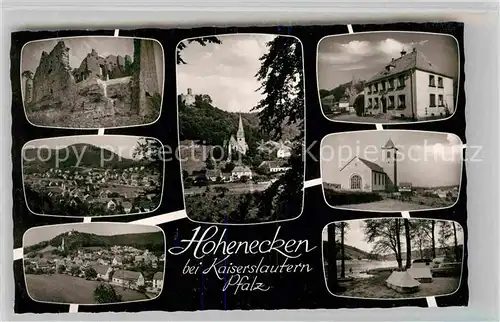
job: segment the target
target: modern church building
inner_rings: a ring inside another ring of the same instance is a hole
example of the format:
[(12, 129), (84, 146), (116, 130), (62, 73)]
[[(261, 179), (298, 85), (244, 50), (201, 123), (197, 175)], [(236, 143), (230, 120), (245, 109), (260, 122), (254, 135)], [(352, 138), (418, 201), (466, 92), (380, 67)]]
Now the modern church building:
[(387, 191), (397, 191), (397, 149), (392, 140), (389, 140), (382, 148), (383, 152), (383, 164), (381, 165), (356, 156), (346, 163), (340, 170), (340, 188), (343, 190), (356, 190), (368, 192)]

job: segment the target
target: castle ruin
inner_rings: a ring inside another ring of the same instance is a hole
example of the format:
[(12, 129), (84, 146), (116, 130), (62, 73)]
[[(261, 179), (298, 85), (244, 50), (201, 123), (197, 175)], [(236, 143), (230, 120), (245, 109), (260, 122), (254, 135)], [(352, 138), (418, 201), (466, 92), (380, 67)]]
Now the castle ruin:
[[(154, 42), (150, 40), (134, 39), (134, 50), (133, 59), (128, 55), (109, 55), (101, 57), (95, 49), (88, 53), (77, 68), (72, 69), (69, 63), (69, 49), (63, 41), (59, 41), (50, 53), (42, 52), (39, 64), (34, 74), (29, 70), (23, 72), (24, 102), (28, 118), (33, 117), (36, 122), (43, 125), (64, 122), (64, 126), (75, 127), (86, 127), (83, 122), (91, 123), (89, 127), (96, 123), (103, 122), (102, 117), (114, 117), (118, 114), (128, 118), (136, 116), (134, 122), (142, 123), (141, 119), (159, 111), (152, 108), (154, 103), (151, 98), (160, 92), (157, 78), (154, 46)], [(106, 122), (120, 122), (115, 119), (111, 119)], [(101, 127), (100, 123), (94, 127)]]

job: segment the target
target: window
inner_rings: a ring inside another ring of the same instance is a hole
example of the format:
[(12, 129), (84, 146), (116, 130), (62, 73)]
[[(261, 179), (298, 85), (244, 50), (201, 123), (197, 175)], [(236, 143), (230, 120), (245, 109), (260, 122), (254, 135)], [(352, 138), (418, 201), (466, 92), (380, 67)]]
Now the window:
[(371, 89), (371, 85), (367, 87), (367, 94), (371, 94), (372, 90)]
[(398, 95), (398, 109), (404, 109), (406, 104), (405, 99), (405, 95)]
[(361, 189), (362, 181), (361, 177), (358, 175), (356, 174), (351, 177), (350, 182), (351, 189)]
[(378, 85), (376, 82), (373, 86), (373, 92), (376, 93), (378, 92)]
[(386, 158), (389, 159), (390, 159), (391, 155), (390, 151), (387, 151), (386, 154)]
[(381, 81), (381, 85), (382, 91), (385, 91), (386, 89), (386, 84), (384, 80), (382, 83)]
[(394, 79), (390, 79), (388, 82), (388, 89), (390, 90), (394, 89)]
[(435, 87), (435, 77), (433, 75), (429, 75), (429, 87)]
[(438, 86), (439, 88), (443, 88), (443, 79), (442, 77), (438, 77)]
[(378, 98), (374, 98), (374, 108), (377, 109), (378, 107), (378, 103), (379, 99)]
[(444, 106), (443, 99), (443, 95), (438, 95), (438, 106)]
[(429, 106), (431, 107), (435, 107), (436, 105), (436, 99), (435, 94), (430, 94), (430, 101)]
[(388, 108), (390, 109), (394, 108), (395, 103), (394, 96), (389, 96), (389, 101)]
[(372, 100), (370, 97), (368, 100), (368, 104), (367, 108), (372, 108)]
[(398, 78), (398, 88), (401, 88), (405, 86), (405, 79), (404, 75), (400, 76)]

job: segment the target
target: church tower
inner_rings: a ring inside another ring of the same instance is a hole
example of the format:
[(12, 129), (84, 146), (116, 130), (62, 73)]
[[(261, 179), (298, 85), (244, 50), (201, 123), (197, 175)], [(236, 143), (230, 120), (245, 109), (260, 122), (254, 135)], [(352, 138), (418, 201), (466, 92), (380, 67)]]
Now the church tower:
[(240, 153), (244, 155), (246, 154), (248, 147), (247, 143), (246, 143), (244, 130), (241, 116), (240, 114), (239, 119), (239, 125), (237, 133), (237, 145), (238, 143)]
[(390, 138), (382, 148), (384, 156), (383, 159), (384, 161), (383, 166), (384, 170), (387, 175), (386, 186), (386, 190), (390, 192), (394, 192), (398, 191), (397, 170), (397, 157), (398, 149)]

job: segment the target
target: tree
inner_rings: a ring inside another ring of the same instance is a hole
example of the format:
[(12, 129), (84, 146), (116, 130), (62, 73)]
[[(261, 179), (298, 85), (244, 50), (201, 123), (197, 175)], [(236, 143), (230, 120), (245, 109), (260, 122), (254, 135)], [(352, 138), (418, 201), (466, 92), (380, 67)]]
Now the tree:
[(72, 268), (71, 266), (70, 273), (74, 276), (78, 276), (80, 273), (80, 268), (77, 266), (73, 266)]
[(320, 98), (323, 98), (329, 95), (330, 95), (330, 91), (325, 89), (320, 89), (319, 92)]
[(461, 230), (460, 226), (456, 226), (455, 222), (449, 221), (440, 221), (439, 235), (439, 241), (442, 247), (448, 250), (450, 249), (448, 243), (451, 238), (453, 244), (452, 248), (452, 252), (454, 256), (456, 262), (461, 262), (461, 251), (458, 246), (458, 240), (457, 233)]
[(436, 258), (435, 241), (435, 220), (416, 219), (412, 221), (412, 225), (414, 233), (412, 237), (413, 241), (415, 242), (419, 249), (421, 259), (425, 258), (424, 257), (424, 249), (430, 246), (432, 254), (431, 253), (432, 258)]
[(65, 265), (62, 264), (58, 266), (58, 270), (57, 270), (59, 274), (60, 274), (64, 273), (66, 269)]
[(349, 228), (349, 224), (346, 222), (341, 222), (340, 225), (340, 237), (341, 257), (341, 278), (345, 278), (345, 236), (346, 232)]
[(151, 162), (163, 161), (163, 147), (160, 141), (153, 138), (147, 137), (141, 137), (137, 142), (136, 146), (134, 148), (132, 155), (135, 158), (144, 159)]
[(392, 252), (395, 256), (398, 263), (398, 269), (402, 269), (401, 249), (400, 240), (400, 228), (399, 219), (370, 219), (364, 221), (364, 226), (363, 228), (367, 243), (374, 243), (372, 253), (378, 255), (383, 255)]
[(411, 268), (412, 262), (411, 253), (412, 249), (411, 242), (411, 237), (410, 224), (409, 219), (405, 218), (404, 221), (405, 232), (406, 242), (405, 240), (406, 246), (406, 263), (405, 268), (407, 269)]
[(97, 273), (95, 269), (93, 268), (89, 268), (85, 270), (85, 278), (88, 279), (93, 279), (97, 277)]
[(205, 165), (206, 169), (211, 170), (215, 168), (214, 161), (210, 155), (208, 156), (207, 157), (205, 161)]
[[(304, 89), (302, 64), (302, 48), (300, 42), (295, 38), (278, 36), (266, 44), (270, 50), (260, 58), (261, 64), (260, 68), (256, 74), (257, 79), (262, 85), (257, 89), (262, 92), (263, 97), (253, 109), (258, 112), (260, 130), (268, 134), (270, 139), (278, 141), (283, 137), (283, 126), (294, 126), (300, 132), (292, 139), (303, 143), (304, 133), (303, 123), (304, 115)], [(292, 152), (287, 164), (291, 169), (282, 176), (264, 191), (261, 206), (262, 212), (259, 216), (275, 220), (290, 218), (296, 216), (302, 204), (303, 188), (303, 145), (297, 144)]]
[(301, 137), (303, 134), (303, 127), (304, 109), (302, 47), (297, 39), (290, 37), (278, 37), (267, 43), (269, 51), (260, 58), (261, 62), (261, 66), (256, 76), (261, 85), (258, 90), (262, 91), (264, 97), (252, 110), (260, 110), (258, 113), (261, 129), (269, 133), (272, 138), (279, 139), (282, 137), (284, 124), (288, 125), (297, 124), (301, 131)]
[(185, 62), (181, 57), (181, 51), (185, 49), (186, 48), (188, 44), (195, 42), (201, 45), (201, 46), (205, 46), (209, 43), (221, 44), (223, 42), (216, 37), (198, 37), (200, 38), (190, 39), (185, 42), (182, 42), (178, 44), (177, 51), (177, 64), (186, 64), (186, 60)]
[(395, 219), (395, 228), (396, 244), (397, 248), (396, 255), (396, 259), (398, 263), (398, 267), (401, 271), (402, 269), (402, 257), (401, 252), (400, 231), (401, 233), (400, 221), (399, 219)]
[(94, 300), (98, 303), (112, 303), (121, 302), (122, 300), (122, 296), (116, 293), (115, 289), (109, 284), (101, 283), (94, 289), (93, 294)]
[(327, 226), (328, 242), (328, 252), (327, 256), (328, 272), (328, 277), (327, 281), (331, 292), (335, 292), (338, 288), (337, 269), (336, 259), (337, 255), (336, 240), (336, 225), (337, 224), (333, 223)]

